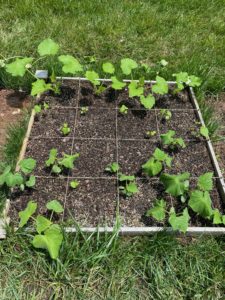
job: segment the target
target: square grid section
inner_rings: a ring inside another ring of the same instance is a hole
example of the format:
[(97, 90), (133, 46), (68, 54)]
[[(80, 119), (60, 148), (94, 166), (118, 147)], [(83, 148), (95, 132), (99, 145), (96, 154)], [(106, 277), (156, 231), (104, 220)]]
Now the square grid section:
[[(75, 163), (75, 169), (65, 175), (60, 175), (57, 180), (63, 182), (59, 197), (64, 206), (64, 213), (63, 220), (75, 219), (80, 224), (86, 226), (97, 226), (96, 220), (102, 225), (114, 226), (117, 211), (119, 211), (124, 226), (143, 226), (145, 211), (151, 207), (160, 187), (154, 188), (158, 182), (157, 178), (146, 179), (141, 172), (141, 165), (150, 158), (156, 147), (161, 148), (160, 134), (166, 133), (169, 129), (175, 130), (178, 136), (183, 138), (188, 147), (176, 153), (171, 153), (174, 168), (164, 170), (170, 173), (190, 172), (193, 167), (192, 160), (194, 155), (198, 162), (191, 175), (192, 180), (205, 172), (214, 171), (206, 145), (206, 141), (193, 138), (191, 132), (199, 128), (199, 122), (195, 109), (189, 100), (185, 108), (181, 108), (183, 103), (169, 107), (165, 101), (161, 107), (168, 108), (172, 113), (172, 119), (168, 122), (163, 121), (160, 114), (160, 108), (157, 106), (149, 111), (131, 104), (127, 115), (123, 116), (119, 114), (119, 107), (129, 101), (127, 90), (118, 94), (109, 87), (100, 97), (95, 95), (92, 85), (88, 81), (79, 80), (69, 84), (71, 89), (75, 86), (76, 94), (72, 93), (72, 100), (69, 96), (68, 88), (63, 88), (67, 93), (65, 98), (67, 102), (62, 104), (55, 101), (50, 116), (43, 121), (46, 126), (46, 132), (39, 131), (39, 125), (34, 122), (27, 148), (26, 155), (37, 159), (37, 167), (36, 175), (39, 180), (45, 180), (51, 182), (54, 177), (49, 171), (45, 170), (44, 163), (48, 156), (50, 149), (57, 148), (59, 153), (64, 152), (68, 154), (79, 152), (80, 156)], [(106, 166), (114, 161), (120, 165), (122, 174), (136, 175), (139, 189), (139, 196), (135, 195), (131, 198), (125, 198), (119, 193), (118, 174), (112, 175), (108, 174), (104, 171)], [(69, 137), (60, 137), (59, 123), (68, 122), (71, 129)], [(71, 180), (77, 180), (81, 183), (78, 189), (71, 190), (70, 185)], [(156, 131), (156, 135), (150, 139), (145, 138), (144, 133), (149, 130)], [(89, 109), (85, 116), (80, 115), (80, 108), (88, 105)], [(34, 148), (39, 157), (31, 156)], [(51, 131), (49, 132), (47, 126), (47, 122), (51, 122)], [(68, 81), (64, 80), (63, 84), (67, 85)], [(156, 225), (147, 222), (148, 226)], [(93, 212), (96, 217), (92, 219)], [(168, 199), (168, 195), (163, 195)], [(80, 209), (82, 213), (78, 214)]]

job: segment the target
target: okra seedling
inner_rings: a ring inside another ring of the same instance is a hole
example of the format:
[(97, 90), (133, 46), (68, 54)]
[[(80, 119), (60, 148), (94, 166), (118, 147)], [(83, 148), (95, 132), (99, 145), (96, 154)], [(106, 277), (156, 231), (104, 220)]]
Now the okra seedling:
[(124, 115), (126, 115), (128, 112), (128, 107), (126, 105), (122, 105), (119, 110), (120, 113)]
[(178, 147), (184, 148), (187, 146), (182, 138), (174, 138), (174, 137), (176, 133), (174, 130), (169, 130), (167, 133), (163, 134), (160, 135), (161, 140), (163, 144), (163, 145), (167, 145), (169, 148), (174, 149)]
[(85, 115), (89, 110), (89, 109), (86, 105), (85, 107), (81, 107), (80, 109), (80, 113), (81, 115)]
[(61, 132), (64, 136), (68, 135), (71, 131), (70, 126), (69, 128), (68, 123), (64, 123), (62, 127), (61, 128)]

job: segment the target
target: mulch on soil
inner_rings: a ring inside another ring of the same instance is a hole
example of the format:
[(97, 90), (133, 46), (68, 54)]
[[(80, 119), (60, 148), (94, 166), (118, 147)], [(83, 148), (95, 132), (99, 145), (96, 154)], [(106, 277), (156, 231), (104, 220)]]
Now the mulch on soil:
[[(50, 103), (50, 109), (36, 116), (32, 129), (26, 152), (26, 157), (32, 157), (37, 160), (37, 167), (34, 173), (37, 177), (37, 186), (32, 190), (28, 190), (24, 193), (16, 193), (11, 203), (11, 219), (16, 220), (19, 211), (25, 208), (28, 201), (32, 199), (38, 202), (40, 211), (45, 214), (47, 212), (45, 205), (48, 200), (57, 199), (64, 205), (65, 211), (61, 218), (68, 222), (72, 219), (84, 226), (111, 225), (115, 223), (117, 207), (119, 208), (122, 224), (128, 226), (164, 225), (145, 216), (146, 211), (153, 206), (156, 198), (164, 198), (168, 203), (168, 209), (172, 204), (178, 212), (182, 209), (182, 204), (164, 193), (163, 188), (157, 177), (147, 179), (141, 171), (141, 165), (149, 159), (156, 147), (162, 148), (159, 135), (170, 130), (176, 130), (178, 137), (184, 138), (187, 148), (175, 151), (170, 151), (164, 146), (163, 150), (173, 157), (172, 169), (164, 168), (167, 173), (175, 174), (187, 171), (191, 173), (192, 181), (198, 176), (209, 171), (214, 171), (204, 139), (198, 138), (192, 133), (199, 129), (199, 120), (186, 91), (175, 96), (171, 93), (158, 98), (156, 107), (150, 111), (144, 110), (136, 99), (128, 100), (128, 91), (116, 92), (109, 87), (100, 95), (95, 95), (92, 85), (88, 82), (67, 81), (63, 84), (61, 95), (55, 96), (50, 93), (45, 94), (40, 101)], [(75, 168), (66, 175), (56, 176), (44, 165), (52, 148), (57, 148), (59, 154), (72, 154), (79, 152), (80, 156), (75, 163)], [(115, 175), (111, 175), (105, 172), (105, 167), (113, 162), (118, 162), (120, 166), (120, 171), (128, 175), (136, 175), (139, 192), (130, 198), (126, 198), (118, 193), (118, 182)], [(216, 178), (211, 196), (215, 208), (223, 209), (216, 185)], [(171, 110), (172, 116), (171, 120), (166, 122), (161, 119), (159, 108), (166, 108)], [(206, 221), (193, 214), (190, 225), (195, 226), (201, 226), (208, 225)], [(65, 121), (69, 126), (72, 132), (66, 137), (62, 136), (60, 129)], [(127, 115), (120, 115), (118, 109), (123, 103), (130, 107)], [(76, 179), (80, 183), (77, 189), (73, 190), (70, 186), (70, 181)], [(146, 139), (147, 130), (156, 131), (156, 135), (150, 139)], [(81, 115), (80, 110), (81, 106), (88, 106), (88, 111), (85, 115)]]

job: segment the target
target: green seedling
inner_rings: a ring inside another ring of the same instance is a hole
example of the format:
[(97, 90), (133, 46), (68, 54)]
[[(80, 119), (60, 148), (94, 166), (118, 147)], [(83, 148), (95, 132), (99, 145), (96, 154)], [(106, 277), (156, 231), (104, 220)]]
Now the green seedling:
[(186, 86), (195, 87), (199, 87), (201, 84), (201, 80), (200, 78), (193, 75), (188, 75), (188, 73), (186, 72), (180, 72), (172, 75), (176, 78), (176, 81), (177, 87), (174, 92), (175, 93), (182, 91)]
[(206, 137), (204, 138), (209, 139), (209, 131), (207, 127), (205, 126), (201, 126), (199, 131), (201, 136)]
[(162, 170), (163, 168), (163, 163), (164, 163), (169, 167), (171, 167), (172, 158), (167, 154), (163, 151), (158, 148), (156, 148), (152, 156), (146, 163), (142, 165), (142, 169), (145, 174), (151, 177), (154, 176), (158, 175)]
[(153, 93), (163, 95), (168, 93), (168, 85), (167, 81), (163, 78), (159, 76), (156, 76), (156, 82), (152, 87), (152, 91)]
[(99, 80), (99, 74), (94, 71), (86, 71), (85, 76), (93, 85), (96, 89), (96, 86), (100, 85), (101, 83)]
[(150, 138), (155, 136), (157, 133), (156, 131), (146, 131), (145, 136), (146, 138)]
[(138, 81), (131, 81), (129, 85), (128, 86), (129, 93), (129, 97), (134, 97), (143, 95), (144, 91), (144, 89), (142, 85), (140, 85)]
[(89, 109), (86, 105), (85, 107), (81, 107), (80, 109), (80, 113), (81, 115), (85, 115), (89, 110)]
[(112, 81), (112, 85), (111, 85), (114, 90), (122, 90), (126, 85), (127, 84), (119, 80), (114, 76), (112, 76), (111, 79)]
[(37, 210), (37, 203), (32, 200), (28, 202), (27, 206), (24, 211), (19, 212), (19, 217), (20, 221), (19, 224), (19, 228), (22, 228), (28, 224), (28, 221), (33, 221), (33, 225), (35, 229), (36, 233), (35, 234), (31, 233), (29, 236), (33, 235), (31, 242), (34, 248), (47, 250), (52, 260), (56, 260), (59, 256), (59, 252), (63, 239), (63, 235), (61, 227), (58, 225), (53, 223), (53, 213), (58, 214), (63, 212), (63, 208), (61, 204), (57, 200), (53, 200), (47, 203), (46, 208), (52, 212), (50, 219), (47, 218), (39, 214), (35, 217), (34, 216)]
[(183, 148), (187, 147), (186, 146), (183, 139), (181, 138), (174, 138), (174, 137), (176, 133), (174, 130), (170, 130), (165, 134), (161, 134), (160, 137), (163, 144), (163, 145), (167, 145), (170, 149), (174, 149), (179, 147)]
[(189, 182), (190, 174), (186, 172), (184, 173), (176, 175), (164, 174), (163, 173), (160, 177), (160, 180), (163, 184), (166, 190), (165, 189), (166, 193), (167, 193), (175, 197), (182, 196), (184, 196), (187, 192), (189, 189)]
[(66, 136), (71, 132), (71, 130), (69, 126), (68, 127), (68, 123), (64, 123), (60, 130), (63, 135)]
[(174, 208), (173, 207), (170, 209), (169, 216), (169, 220), (168, 220), (173, 229), (173, 230), (177, 231), (177, 230), (184, 233), (187, 231), (190, 218), (187, 207), (183, 211), (183, 212), (178, 215), (176, 213)]
[(165, 219), (166, 213), (166, 203), (164, 199), (159, 199), (161, 200), (156, 200), (155, 206), (147, 211), (146, 216), (151, 217), (152, 217), (158, 221), (163, 221)]
[(117, 173), (118, 172), (120, 167), (119, 167), (118, 163), (114, 162), (112, 164), (108, 165), (105, 169), (105, 171), (112, 173)]
[(172, 115), (171, 111), (167, 109), (160, 109), (160, 115), (163, 120), (169, 121), (171, 119)]
[(126, 105), (122, 105), (119, 110), (119, 111), (122, 115), (126, 115), (128, 112), (128, 107)]
[(142, 95), (140, 97), (140, 101), (141, 105), (145, 107), (147, 109), (152, 109), (154, 107), (155, 103), (155, 97), (151, 94), (150, 94), (146, 97)]
[(79, 157), (79, 153), (78, 153), (71, 155), (70, 155), (63, 153), (63, 156), (60, 158), (58, 158), (58, 153), (57, 149), (54, 148), (50, 150), (49, 157), (45, 162), (46, 167), (51, 167), (51, 172), (58, 174), (62, 173), (62, 171), (67, 170), (71, 170), (74, 168), (74, 164), (75, 160)]
[(24, 159), (19, 162), (19, 166), (20, 168), (18, 172), (13, 172), (11, 166), (7, 166), (4, 170), (3, 172), (0, 176), (0, 187), (1, 187), (5, 186), (9, 188), (13, 188), (18, 187), (22, 192), (25, 188), (26, 187), (31, 188), (35, 187), (36, 179), (34, 175), (29, 175), (32, 173), (36, 166), (36, 162), (34, 159), (30, 158), (25, 158), (27, 159)]
[(121, 69), (124, 75), (129, 75), (133, 72), (131, 71), (135, 69), (138, 67), (138, 64), (136, 63), (137, 62), (129, 58), (125, 58), (121, 60)]
[(132, 196), (138, 192), (138, 188), (136, 183), (135, 180), (135, 176), (125, 175), (121, 173), (119, 175), (119, 180), (120, 184), (119, 189), (121, 193), (127, 197), (131, 197)]
[(34, 108), (35, 113), (38, 114), (42, 111), (42, 106), (40, 105), (35, 105)]
[(102, 67), (103, 71), (107, 74), (112, 74), (110, 75), (114, 74), (115, 70), (115, 68), (113, 64), (109, 62), (104, 62), (106, 63), (103, 63)]
[(70, 187), (73, 189), (75, 189), (79, 186), (79, 182), (76, 180), (74, 180), (70, 182)]

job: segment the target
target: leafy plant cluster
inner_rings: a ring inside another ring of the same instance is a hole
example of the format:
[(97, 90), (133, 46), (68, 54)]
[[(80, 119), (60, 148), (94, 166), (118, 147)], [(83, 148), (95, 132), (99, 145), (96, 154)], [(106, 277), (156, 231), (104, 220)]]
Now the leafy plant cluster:
[[(99, 80), (100, 76), (96, 71), (88, 69), (79, 62), (78, 59), (71, 55), (66, 54), (58, 55), (59, 49), (59, 45), (49, 38), (42, 41), (39, 45), (37, 51), (39, 56), (36, 60), (32, 57), (25, 57), (19, 56), (15, 58), (11, 57), (2, 59), (0, 65), (2, 67), (13, 76), (23, 77), (27, 73), (34, 77), (35, 80), (32, 84), (31, 95), (35, 96), (47, 91), (51, 90), (56, 93), (60, 93), (59, 84), (56, 79), (54, 69), (54, 65), (56, 62), (61, 64), (63, 73), (67, 74), (78, 75), (84, 74), (85, 78), (89, 80), (93, 84), (96, 94), (102, 93), (105, 89), (103, 83)], [(110, 62), (106, 62), (102, 64), (102, 72), (111, 78), (111, 87), (115, 90), (120, 90), (124, 88), (128, 85), (129, 97), (138, 97), (141, 105), (147, 109), (151, 109), (155, 104), (155, 94), (163, 95), (168, 93), (169, 89), (167, 81), (159, 75), (160, 68), (163, 68), (167, 66), (168, 62), (162, 59), (159, 64), (159, 69), (153, 85), (150, 92), (145, 96), (144, 87), (145, 78), (143, 77), (139, 78), (139, 80), (133, 80), (133, 72), (139, 68), (144, 69), (147, 75), (151, 67), (146, 64), (139, 64), (131, 58), (122, 58), (120, 62), (120, 69), (122, 72), (123, 76), (130, 76), (132, 79), (130, 83), (128, 84), (120, 79), (118, 75), (116, 75), (116, 67)], [(201, 80), (197, 77), (181, 71), (180, 73), (174, 74), (177, 86), (176, 91), (180, 91), (187, 86), (195, 87), (201, 85)], [(50, 56), (53, 57), (52, 62), (52, 72), (50, 78), (50, 82), (47, 82), (43, 79), (37, 78), (35, 74), (36, 63)]]
[(74, 164), (75, 160), (79, 157), (79, 153), (77, 153), (70, 155), (65, 153), (64, 152), (62, 157), (58, 157), (58, 153), (57, 149), (54, 148), (50, 150), (49, 157), (45, 162), (46, 167), (50, 167), (51, 168), (51, 172), (55, 174), (59, 174), (63, 172), (65, 170), (71, 170), (74, 168)]
[(207, 220), (211, 220), (215, 224), (225, 224), (225, 215), (222, 215), (217, 208), (213, 208), (212, 201), (210, 196), (210, 192), (213, 188), (213, 173), (211, 172), (206, 173), (200, 176), (199, 177), (195, 188), (190, 188), (189, 180), (190, 178), (190, 174), (186, 172), (178, 175), (162, 174), (160, 177), (160, 181), (163, 185), (167, 194), (180, 200), (183, 207), (182, 211), (176, 214), (175, 208), (172, 206), (168, 212), (167, 207), (167, 202), (163, 199), (156, 200), (154, 207), (148, 210), (146, 215), (152, 217), (161, 222), (165, 220), (167, 213), (169, 217), (168, 221), (174, 230), (178, 230), (185, 233), (187, 230), (190, 218), (189, 211), (190, 209), (198, 215)]
[(37, 210), (37, 203), (31, 200), (28, 203), (25, 209), (19, 213), (20, 222), (19, 223), (19, 228), (22, 228), (29, 223), (27, 222), (32, 220), (36, 234), (32, 237), (32, 245), (36, 248), (47, 250), (50, 256), (54, 260), (58, 258), (59, 252), (63, 239), (63, 233), (61, 227), (53, 222), (53, 214), (61, 214), (64, 210), (62, 206), (59, 201), (55, 200), (50, 201), (46, 205), (47, 210), (51, 212), (51, 217), (47, 218), (44, 216), (39, 214), (35, 217), (33, 216)]
[(0, 176), (0, 187), (1, 187), (5, 186), (9, 188), (13, 188), (18, 187), (22, 192), (25, 188), (26, 187), (31, 188), (35, 186), (36, 180), (35, 176), (31, 174), (35, 168), (36, 166), (36, 162), (35, 160), (31, 158), (26, 158), (28, 159), (24, 159), (19, 162), (19, 166), (20, 168), (18, 172), (13, 172), (11, 166), (6, 166), (3, 172)]

